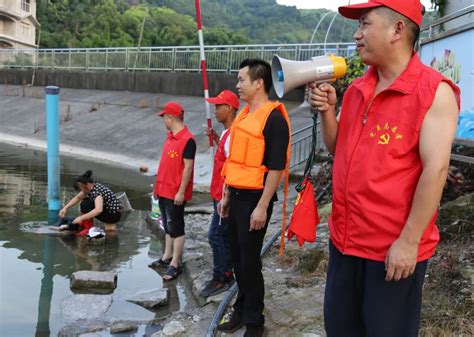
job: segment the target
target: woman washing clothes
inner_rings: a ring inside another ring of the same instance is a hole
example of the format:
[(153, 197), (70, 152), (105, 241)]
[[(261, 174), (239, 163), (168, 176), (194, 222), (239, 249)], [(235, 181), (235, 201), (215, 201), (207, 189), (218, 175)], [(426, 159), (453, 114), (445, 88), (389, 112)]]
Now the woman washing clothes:
[(88, 170), (83, 174), (77, 177), (74, 184), (75, 190), (80, 192), (59, 211), (59, 217), (64, 218), (68, 209), (76, 204), (80, 203), (80, 207), (81, 215), (75, 218), (72, 223), (82, 226), (82, 230), (75, 235), (87, 235), (90, 229), (93, 225), (93, 219), (96, 218), (105, 224), (105, 231), (112, 232), (116, 230), (116, 225), (121, 217), (121, 204), (113, 192), (109, 188), (98, 182), (95, 182), (92, 177), (92, 171)]

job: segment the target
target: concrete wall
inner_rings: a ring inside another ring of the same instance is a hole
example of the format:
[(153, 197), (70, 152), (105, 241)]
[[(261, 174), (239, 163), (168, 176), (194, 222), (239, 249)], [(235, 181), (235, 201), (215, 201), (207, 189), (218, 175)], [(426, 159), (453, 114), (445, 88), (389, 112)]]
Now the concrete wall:
[[(64, 71), (36, 70), (34, 85), (39, 86), (55, 85), (64, 88), (126, 91), (160, 93), (175, 95), (198, 96), (203, 96), (202, 78), (200, 73), (140, 72), (92, 72), (80, 71), (76, 72)], [(222, 89), (229, 89), (235, 92), (235, 86), (237, 82), (237, 74), (232, 74), (208, 73), (209, 90), (210, 96), (217, 95)], [(0, 69), (0, 85), (10, 84), (15, 85), (28, 84), (32, 82), (33, 70), (8, 69)], [(294, 91), (285, 97), (285, 100), (294, 101), (302, 101), (304, 93), (304, 89), (294, 90)], [(275, 99), (276, 97), (272, 89), (271, 98)]]

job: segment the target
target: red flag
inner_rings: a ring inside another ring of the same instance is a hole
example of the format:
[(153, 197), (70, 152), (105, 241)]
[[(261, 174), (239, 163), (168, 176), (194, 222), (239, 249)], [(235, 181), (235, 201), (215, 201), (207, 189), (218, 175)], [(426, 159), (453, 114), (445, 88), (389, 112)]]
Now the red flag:
[(304, 188), (298, 194), (288, 230), (287, 236), (289, 241), (295, 234), (299, 246), (303, 245), (305, 241), (313, 243), (316, 238), (316, 227), (320, 221), (317, 208), (313, 185), (312, 184), (307, 177), (306, 177), (303, 183)]

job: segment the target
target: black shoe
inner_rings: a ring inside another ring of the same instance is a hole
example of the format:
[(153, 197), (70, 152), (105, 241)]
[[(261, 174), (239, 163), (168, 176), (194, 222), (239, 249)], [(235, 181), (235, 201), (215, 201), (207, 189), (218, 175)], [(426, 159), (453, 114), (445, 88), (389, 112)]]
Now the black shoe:
[(227, 321), (218, 325), (217, 330), (222, 332), (229, 333), (233, 333), (238, 330), (244, 326), (243, 320), (241, 314), (238, 314), (234, 311), (231, 315), (230, 319)]
[(262, 325), (260, 326), (247, 326), (246, 329), (244, 336), (245, 337), (262, 337), (266, 336), (266, 331), (264, 326)]
[(207, 282), (202, 290), (199, 295), (205, 298), (216, 295), (223, 292), (228, 290), (230, 286), (230, 284), (229, 283), (225, 283), (215, 278), (213, 278), (213, 279)]
[(155, 261), (154, 261), (147, 266), (151, 268), (169, 267), (170, 264), (172, 260), (172, 258), (171, 258), (164, 260), (161, 258)]

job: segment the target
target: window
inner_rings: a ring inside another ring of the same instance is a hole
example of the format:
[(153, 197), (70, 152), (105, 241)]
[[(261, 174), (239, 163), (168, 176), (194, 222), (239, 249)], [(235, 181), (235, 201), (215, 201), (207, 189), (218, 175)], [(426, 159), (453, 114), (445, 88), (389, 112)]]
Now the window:
[(21, 31), (24, 37), (25, 36), (29, 36), (30, 27), (31, 26), (27, 23), (22, 22), (21, 25)]
[(30, 12), (30, 4), (31, 0), (21, 0), (21, 9), (26, 12)]

